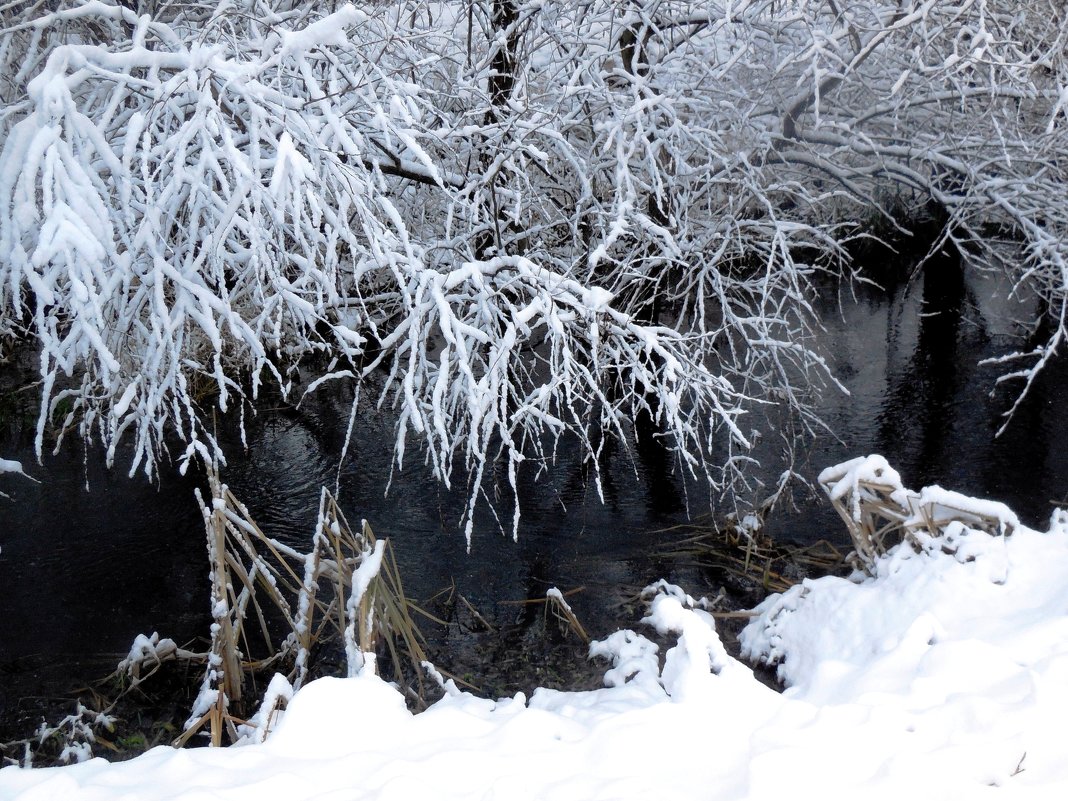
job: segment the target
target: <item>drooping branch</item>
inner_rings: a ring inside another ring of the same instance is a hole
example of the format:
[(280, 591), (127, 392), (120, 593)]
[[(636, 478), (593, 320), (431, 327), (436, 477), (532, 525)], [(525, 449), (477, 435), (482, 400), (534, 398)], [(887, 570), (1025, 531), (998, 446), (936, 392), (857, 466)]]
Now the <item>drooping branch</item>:
[[(1013, 270), (1018, 288), (1038, 292), (1049, 312), (1050, 338), (1006, 374), (1029, 384), (1064, 341), (1068, 228), (1065, 31), (1032, 1), (1008, 7), (1000, 0), (858, 2), (811, 0), (714, 4), (685, 0), (574, 3), (510, 0), (427, 7), (419, 2), (342, 7), (330, 14), (290, 0), (208, 9), (176, 3), (139, 17), (108, 0), (66, 0), (53, 11), (5, 9), (0, 56), (7, 82), (0, 85), (0, 335), (27, 334), (40, 345), (43, 394), (38, 443), (60, 407), (68, 412), (60, 426), (115, 447), (132, 438), (135, 470), (168, 458), (165, 431), (178, 434), (182, 461), (213, 454), (218, 446), (202, 419), (209, 404), (225, 409), (251, 401), (266, 381), (288, 390), (297, 365), (320, 353), (326, 366), (309, 381), (375, 381), (398, 412), (396, 460), (411, 437), (420, 439), (431, 467), (446, 483), (469, 477), (476, 500), (499, 462), (513, 488), (520, 465), (551, 463), (557, 437), (573, 437), (594, 462), (607, 433), (625, 439), (635, 418), (646, 415), (683, 468), (722, 488), (740, 477), (755, 411), (781, 404), (810, 425), (812, 392), (835, 381), (812, 347), (814, 276), (848, 266), (846, 243), (872, 215), (892, 216), (895, 199), (944, 209), (947, 231), (975, 265)], [(1010, 229), (1019, 249), (1010, 258), (982, 236), (991, 225)]]

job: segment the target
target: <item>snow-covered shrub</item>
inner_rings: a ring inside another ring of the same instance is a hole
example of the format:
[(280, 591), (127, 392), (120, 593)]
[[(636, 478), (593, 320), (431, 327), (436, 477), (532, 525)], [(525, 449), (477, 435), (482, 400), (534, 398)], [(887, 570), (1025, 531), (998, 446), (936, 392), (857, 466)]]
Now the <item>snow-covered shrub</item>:
[[(346, 166), (345, 153), (373, 149), (363, 141), (363, 130), (389, 126), (373, 82), (339, 97), (337, 87), (360, 81), (368, 66), (345, 34), (348, 27), (371, 22), (351, 6), (294, 34), (264, 26), (253, 53), (236, 45), (235, 15), (222, 12), (195, 38), (180, 18), (165, 25), (116, 6), (78, 4), (37, 20), (38, 28), (65, 30), (73, 20), (93, 22), (113, 34), (99, 43), (56, 43), (28, 88), (0, 155), (0, 231), (6, 279), (0, 292), (5, 318), (27, 326), (40, 343), (43, 396), (37, 447), (50, 411), (66, 398), (71, 408), (63, 427), (78, 424), (85, 436), (95, 433), (111, 450), (128, 429), (136, 444), (133, 466), (153, 470), (167, 424), (187, 443), (183, 458), (214, 453), (211, 436), (200, 422), (200, 404), (210, 389), (223, 411), (248, 388), (254, 397), (265, 372), (284, 385), (286, 368), (299, 356), (320, 349), (342, 359), (357, 355), (362, 338), (342, 316), (341, 254), (354, 250), (360, 222), (375, 202), (371, 174), (360, 161)], [(332, 47), (346, 56), (331, 63)]]
[(880, 454), (855, 458), (822, 470), (818, 479), (848, 529), (855, 550), (848, 558), (860, 571), (871, 574), (877, 571), (880, 558), (900, 543), (906, 543), (915, 550), (922, 551), (936, 547), (948, 552), (955, 552), (956, 532), (971, 529), (999, 536), (1009, 536), (1021, 525), (1017, 515), (1003, 503), (974, 498), (933, 485), (914, 492), (905, 488), (897, 471)]
[[(744, 657), (777, 667), (779, 677), (788, 685), (814, 681), (821, 663), (824, 670), (840, 669), (843, 675), (911, 638), (919, 645), (936, 643), (940, 624), (935, 611), (959, 630), (966, 630), (969, 615), (984, 616), (983, 605), (996, 607), (1002, 597), (1025, 597), (1030, 593), (1040, 607), (1044, 596), (1060, 592), (1038, 587), (1028, 562), (1035, 549), (1046, 550), (1062, 559), (1063, 544), (1051, 548), (1040, 540), (1068, 534), (1068, 513), (1059, 509), (1052, 514), (1048, 532), (1041, 534), (1021, 524), (1015, 513), (1002, 503), (968, 496), (933, 486), (915, 493), (902, 487), (899, 475), (879, 456), (857, 458), (825, 470), (820, 478), (835, 501), (858, 496), (856, 522), (865, 519), (864, 504), (885, 501), (869, 491), (873, 480), (901, 505), (900, 523), (907, 533), (889, 548), (871, 549), (851, 576), (807, 579), (782, 593), (772, 594), (754, 609), (757, 614), (739, 636)], [(831, 660), (842, 664), (837, 668), (826, 667)]]
[[(57, 758), (60, 763), (83, 762), (93, 757), (92, 749), (98, 730), (112, 731), (115, 720), (105, 712), (92, 711), (78, 701), (74, 712), (66, 716), (54, 726), (42, 721), (35, 734), (35, 747), (39, 749), (47, 745), (60, 749)], [(32, 766), (33, 752), (28, 741), (24, 767)]]
[[(1067, 206), (1063, 203), (1066, 71), (1063, 30), (1029, 3), (1014, 11), (999, 0), (880, 3), (802, 0), (721, 7), (710, 2), (419, 2), (330, 6), (246, 0), (216, 6), (144, 4), (141, 14), (113, 0), (63, 0), (2, 10), (0, 130), (0, 336), (25, 335), (40, 344), (42, 395), (37, 448), (51, 419), (114, 450), (124, 437), (135, 445), (131, 470), (219, 454), (204, 413), (254, 400), (265, 381), (296, 395), (331, 378), (363, 383), (375, 371), (380, 401), (396, 410), (396, 460), (415, 437), (441, 481), (467, 480), (473, 507), (497, 460), (512, 489), (524, 460), (540, 471), (553, 459), (560, 435), (574, 435), (593, 462), (608, 435), (625, 438), (636, 418), (649, 418), (685, 469), (721, 489), (744, 473), (751, 438), (743, 415), (773, 403), (806, 417), (813, 389), (834, 382), (810, 344), (814, 274), (842, 270), (858, 220), (888, 211), (887, 196), (936, 205), (970, 262), (1012, 270), (1046, 300), (1053, 332), (1012, 375), (1030, 382), (1065, 336)], [(986, 236), (992, 225), (1010, 232), (1018, 248), (1010, 257)], [(169, 454), (168, 430), (182, 442)]]
[[(590, 274), (629, 223), (618, 215), (604, 248), (578, 264), (574, 238), (528, 230), (529, 245), (484, 239), (488, 205), (508, 204), (519, 221), (525, 196), (559, 210), (554, 188), (534, 185), (517, 169), (555, 141), (554, 156), (579, 169), (571, 179), (588, 187), (586, 153), (540, 122), (519, 141), (500, 142), (456, 127), (469, 112), (411, 71), (429, 59), (437, 70), (453, 67), (432, 52), (452, 35), (450, 29), (404, 29), (422, 22), (397, 10), (369, 13), (348, 5), (314, 20), (284, 9), (270, 15), (226, 6), (205, 18), (198, 9), (172, 8), (173, 18), (140, 17), (119, 5), (75, 3), (32, 21), (37, 68), (22, 99), (7, 106), (8, 131), (0, 159), (0, 308), (5, 328), (30, 334), (41, 345), (42, 402), (37, 448), (50, 418), (61, 406), (68, 410), (61, 424), (114, 448), (125, 435), (135, 444), (132, 468), (153, 471), (170, 428), (184, 441), (181, 462), (218, 453), (202, 415), (206, 400), (225, 410), (269, 379), (288, 392), (293, 366), (319, 352), (329, 362), (312, 386), (327, 378), (361, 378), (381, 366), (388, 376), (383, 394), (398, 410), (397, 461), (410, 432), (423, 438), (433, 470), (448, 484), (458, 464), (473, 472), (473, 500), (488, 460), (504, 456), (510, 481), (524, 458), (551, 459), (545, 440), (575, 431), (592, 454), (604, 428), (622, 436), (637, 413), (647, 408), (696, 472), (721, 426), (733, 445), (747, 443), (735, 420), (749, 401), (747, 389), (707, 363), (717, 346), (706, 333), (642, 320), (635, 304), (615, 300), (638, 278)], [(14, 28), (5, 40), (13, 53), (24, 29)], [(784, 330), (757, 350), (777, 349)], [(781, 324), (758, 314), (756, 327)]]

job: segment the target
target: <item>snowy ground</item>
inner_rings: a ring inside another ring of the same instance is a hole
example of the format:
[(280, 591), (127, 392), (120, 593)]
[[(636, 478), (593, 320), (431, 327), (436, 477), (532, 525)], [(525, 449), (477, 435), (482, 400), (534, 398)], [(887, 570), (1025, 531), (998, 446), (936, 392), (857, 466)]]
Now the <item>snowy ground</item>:
[(114, 764), (98, 759), (61, 769), (0, 769), (0, 799), (343, 799), (502, 799), (767, 799), (806, 798), (897, 799), (1064, 798), (1068, 788), (1068, 515), (1058, 511), (1045, 534), (1018, 526), (1008, 538), (952, 526), (917, 550), (900, 546), (879, 560), (873, 577), (855, 581), (830, 577), (810, 581), (766, 600), (742, 638), (750, 655), (777, 658), (789, 689), (780, 695), (755, 680), (748, 668), (725, 654), (709, 617), (679, 590), (665, 585), (654, 599), (646, 623), (677, 634), (677, 645), (659, 659), (653, 644), (635, 632), (618, 632), (594, 647), (615, 660), (603, 690), (569, 693), (546, 690), (495, 702), (456, 692), (417, 716), (408, 712), (399, 694), (373, 675), (315, 681), (299, 691), (266, 743), (220, 749), (176, 750), (162, 746), (130, 762)]

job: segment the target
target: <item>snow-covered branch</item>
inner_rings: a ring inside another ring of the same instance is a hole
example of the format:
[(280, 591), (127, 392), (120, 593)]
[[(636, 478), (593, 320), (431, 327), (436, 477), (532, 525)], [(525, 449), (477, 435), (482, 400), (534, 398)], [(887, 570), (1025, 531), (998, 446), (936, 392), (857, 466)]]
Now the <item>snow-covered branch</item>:
[(560, 435), (574, 436), (594, 462), (607, 434), (626, 439), (639, 415), (652, 420), (682, 466), (719, 488), (733, 481), (751, 437), (745, 415), (766, 405), (783, 405), (811, 425), (811, 392), (835, 381), (811, 346), (813, 275), (851, 270), (845, 244), (881, 215), (904, 232), (912, 220), (893, 219), (895, 203), (934, 210), (973, 265), (1015, 270), (1018, 291), (1036, 291), (1046, 302), (1050, 335), (1005, 375), (1030, 383), (1066, 337), (1068, 104), (1064, 11), (1055, 2), (783, 0), (723, 4), (685, 0), (628, 3), (507, 0), (319, 7), (247, 0), (218, 7), (144, 3), (136, 12), (108, 0), (68, 0), (54, 7), (20, 6), (1, 11), (0, 158), (0, 336), (30, 337), (40, 345), (43, 394), (37, 446), (52, 421), (114, 447), (124, 437), (136, 444), (132, 469), (152, 470), (177, 434), (181, 461), (217, 453), (204, 411), (253, 400), (265, 381), (289, 393), (295, 366), (321, 354), (311, 386), (336, 378), (375, 384), (398, 414), (396, 460), (414, 436), (443, 482), (466, 479), (473, 505), (500, 466), (514, 489), (520, 464), (550, 462)]
[[(356, 27), (377, 39), (387, 32), (350, 5), (299, 31), (279, 31), (254, 39), (258, 56), (248, 59), (244, 50), (182, 37), (174, 26), (164, 36), (142, 18), (131, 36), (106, 45), (58, 44), (28, 86), (24, 112), (8, 133), (0, 159), (0, 245), (6, 255), (0, 298), (8, 326), (28, 328), (40, 343), (44, 395), (37, 443), (58, 400), (71, 401), (66, 423), (96, 434), (112, 448), (128, 428), (136, 441), (134, 464), (150, 470), (159, 456), (165, 424), (171, 425), (185, 442), (184, 459), (214, 451), (211, 435), (201, 424), (200, 401), (211, 393), (224, 411), (234, 395), (255, 395), (265, 373), (285, 387), (287, 367), (311, 351), (349, 359), (360, 353), (359, 321), (338, 315), (347, 287), (343, 267), (363, 246), (365, 221), (380, 214), (376, 140), (394, 141), (435, 174), (407, 125), (418, 112), (415, 88), (393, 80), (382, 98), (374, 66), (345, 32)], [(408, 123), (398, 123), (396, 108), (406, 104)], [(111, 14), (98, 3), (85, 11)]]

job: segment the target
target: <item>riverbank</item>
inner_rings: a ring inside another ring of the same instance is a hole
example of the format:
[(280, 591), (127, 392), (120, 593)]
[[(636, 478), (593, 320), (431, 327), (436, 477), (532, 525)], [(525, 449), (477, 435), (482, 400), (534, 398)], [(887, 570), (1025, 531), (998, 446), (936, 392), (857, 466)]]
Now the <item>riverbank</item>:
[[(639, 620), (646, 602), (640, 587), (621, 584), (612, 588), (580, 586), (519, 600), (500, 600), (477, 607), (453, 585), (428, 598), (409, 598), (412, 625), (419, 629), (419, 656), (400, 643), (398, 653), (381, 644), (378, 664), (402, 687), (409, 709), (418, 712), (444, 694), (413, 664), (427, 657), (441, 673), (477, 696), (496, 699), (539, 689), (592, 690), (602, 686), (604, 664), (589, 658), (590, 635)], [(113, 761), (134, 758), (154, 746), (178, 741), (202, 683), (204, 659), (212, 647), (206, 621), (198, 638), (163, 647), (171, 632), (138, 636), (129, 654), (83, 656), (76, 664), (96, 674), (75, 683), (64, 664), (20, 664), (48, 688), (70, 687), (69, 694), (19, 696), (19, 682), (9, 680), (4, 688), (10, 707), (0, 706), (0, 758), (3, 764), (46, 767), (99, 755)], [(805, 578), (845, 570), (842, 554), (825, 543), (816, 548), (776, 544), (753, 529), (715, 529), (708, 518), (659, 532), (658, 568), (672, 576), (687, 575), (689, 584), (717, 588), (705, 608), (714, 616), (725, 648), (735, 658), (740, 654), (738, 635), (751, 614), (747, 611), (774, 589), (783, 589)], [(317, 637), (307, 661), (307, 679), (345, 674), (345, 653), (336, 635)], [(248, 665), (244, 683), (253, 696), (235, 714), (247, 714), (276, 669), (286, 673), (293, 668), (292, 656), (266, 668), (250, 667), (267, 655), (238, 637)], [(599, 617), (586, 617), (592, 594)], [(138, 662), (135, 672), (115, 664), (125, 655), (124, 664)], [(647, 632), (663, 649), (671, 640)], [(776, 687), (773, 675), (762, 670), (761, 679)]]
[[(391, 418), (370, 408), (358, 427), (345, 464), (336, 463), (345, 434), (349, 398), (335, 393), (309, 397), (300, 410), (267, 404), (247, 420), (248, 448), (231, 435), (226, 478), (270, 533), (299, 548), (307, 546), (318, 492), (338, 480), (351, 517), (367, 517), (379, 533), (392, 537), (410, 596), (420, 602), (454, 592), (456, 616), (437, 637), (432, 658), (489, 697), (507, 697), (539, 687), (593, 689), (603, 671), (585, 659), (585, 646), (545, 625), (542, 602), (549, 587), (582, 591), (568, 597), (593, 637), (636, 622), (643, 612), (634, 598), (644, 584), (660, 578), (715, 597), (724, 586), (735, 602), (727, 611), (762, 600), (761, 583), (733, 587), (721, 566), (667, 556), (683, 533), (649, 534), (652, 530), (687, 525), (686, 504), (700, 510), (699, 494), (649, 453), (615, 454), (598, 488), (587, 465), (564, 448), (555, 469), (539, 486), (524, 487), (523, 529), (516, 543), (487, 515), (469, 553), (454, 523), (464, 500), (431, 480), (414, 449), (405, 472), (393, 474), (390, 455), (393, 431)], [(13, 497), (0, 503), (0, 656), (0, 742), (31, 736), (43, 718), (54, 723), (74, 709), (71, 693), (111, 672), (137, 634), (156, 631), (185, 645), (204, 635), (210, 625), (203, 526), (193, 495), (202, 478), (165, 470), (154, 484), (103, 467), (103, 453), (69, 444), (37, 465), (32, 450), (36, 403), (28, 390), (36, 376), (31, 358), (21, 372), (5, 367), (6, 392), (0, 393), (0, 454), (20, 460), (38, 484), (8, 473), (0, 477), (0, 489)], [(921, 274), (915, 281), (837, 299), (829, 292), (820, 311), (827, 327), (821, 344), (852, 395), (827, 395), (818, 411), (840, 438), (817, 438), (792, 465), (811, 484), (819, 468), (864, 449), (884, 451), (914, 485), (930, 480), (1010, 503), (1030, 525), (1041, 526), (1052, 501), (1065, 498), (1068, 451), (1057, 447), (1068, 407), (1059, 401), (1068, 382), (1065, 364), (1051, 363), (1004, 436), (991, 439), (1006, 406), (986, 394), (992, 376), (979, 363), (1012, 341), (1006, 309), (995, 304), (988, 277), (967, 275), (963, 295), (947, 307), (961, 318), (951, 337), (930, 312), (936, 300)], [(819, 492), (809, 496), (799, 481), (766, 523), (772, 538), (810, 543), (829, 536), (843, 548), (844, 528)], [(769, 436), (759, 444), (765, 494), (782, 467), (781, 439)], [(143, 745), (170, 741), (172, 721), (144, 728)], [(727, 618), (718, 625), (727, 645), (743, 621)], [(465, 598), (496, 630), (485, 632), (457, 595)], [(448, 608), (433, 606), (436, 616), (449, 619)]]
[[(131, 762), (113, 764), (98, 759), (70, 767), (33, 771), (0, 769), (0, 798), (21, 801), (62, 796), (69, 801), (129, 794), (140, 799), (242, 798), (259, 793), (285, 799), (367, 798), (634, 799), (658, 796), (685, 799), (773, 799), (803, 791), (827, 798), (866, 797), (976, 798), (996, 786), (1000, 798), (1044, 797), (1068, 789), (1068, 753), (1061, 734), (1068, 684), (1068, 515), (1056, 510), (1046, 532), (1015, 524), (1007, 537), (949, 523), (935, 535), (893, 548), (875, 560), (867, 577), (810, 579), (764, 601), (741, 637), (748, 657), (774, 663), (790, 687), (780, 694), (756, 680), (748, 667), (726, 654), (713, 618), (679, 588), (661, 584), (640, 627), (606, 636), (590, 650), (612, 662), (603, 689), (565, 692), (547, 689), (500, 699), (478, 697), (447, 683), (445, 697), (421, 714), (411, 714), (399, 693), (367, 670), (355, 679), (319, 679), (296, 693), (264, 744), (180, 751), (162, 746)], [(645, 632), (667, 634), (671, 645), (661, 657)]]

